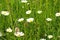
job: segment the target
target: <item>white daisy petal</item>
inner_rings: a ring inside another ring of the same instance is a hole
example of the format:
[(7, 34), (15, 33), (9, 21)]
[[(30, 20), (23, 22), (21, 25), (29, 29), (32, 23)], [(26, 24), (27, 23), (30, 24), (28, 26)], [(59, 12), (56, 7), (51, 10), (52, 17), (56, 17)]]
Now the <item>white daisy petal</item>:
[(20, 32), (20, 36), (24, 36), (24, 33), (22, 32)]
[(47, 40), (43, 38), (42, 38), (39, 40)]
[(56, 17), (60, 16), (60, 13), (56, 13), (55, 15)]
[(46, 21), (52, 21), (52, 19), (50, 18), (46, 18)]
[(24, 21), (24, 18), (20, 18), (19, 20), (18, 18), (18, 22), (20, 22)]
[(22, 32), (16, 32), (13, 34), (17, 37), (24, 36), (24, 33)]
[(25, 14), (30, 14), (31, 12), (31, 10), (29, 10), (25, 12), (27, 13)]
[(10, 28), (6, 29), (6, 32), (12, 32), (12, 30), (13, 29)]
[(13, 34), (17, 37), (20, 37), (20, 32), (16, 32)]
[(36, 12), (39, 14), (41, 14), (43, 12), (39, 10), (39, 11)]
[(49, 39), (53, 38), (53, 35), (48, 35), (48, 37)]
[(1, 11), (1, 14), (7, 16), (9, 15), (9, 12), (7, 11)]
[(25, 20), (27, 20), (27, 22), (33, 22), (34, 20), (34, 18), (29, 18)]
[(22, 3), (27, 3), (29, 1), (25, 0), (21, 0)]

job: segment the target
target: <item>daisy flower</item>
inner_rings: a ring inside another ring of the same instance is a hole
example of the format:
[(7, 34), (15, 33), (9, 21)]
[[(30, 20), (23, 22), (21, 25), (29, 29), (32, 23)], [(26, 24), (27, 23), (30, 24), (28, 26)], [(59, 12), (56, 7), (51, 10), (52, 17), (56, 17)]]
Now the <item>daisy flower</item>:
[(11, 28), (7, 28), (6, 31), (7, 32), (12, 32), (12, 29)]
[(39, 11), (36, 12), (39, 14), (41, 14), (43, 12), (39, 10)]
[(24, 36), (24, 33), (22, 32), (15, 32), (14, 35), (18, 37), (23, 36)]
[(17, 37), (20, 37), (20, 32), (16, 32), (13, 34)]
[(20, 36), (24, 36), (24, 33), (22, 32), (20, 32)]
[(60, 13), (56, 13), (55, 15), (56, 17), (60, 16)]
[(24, 21), (24, 18), (20, 18), (19, 20), (18, 18), (18, 22), (20, 22)]
[(27, 13), (25, 14), (30, 14), (31, 12), (31, 10), (29, 10), (25, 12)]
[(9, 11), (1, 11), (1, 14), (7, 16), (9, 15)]
[(27, 22), (33, 22), (34, 20), (34, 18), (29, 18), (25, 20), (27, 20)]
[(48, 35), (48, 37), (49, 39), (53, 38), (53, 35)]
[(42, 38), (39, 40), (47, 40), (43, 38)]
[(50, 18), (46, 18), (46, 21), (52, 21), (52, 19)]
[(29, 1), (25, 0), (21, 0), (22, 3), (27, 3)]

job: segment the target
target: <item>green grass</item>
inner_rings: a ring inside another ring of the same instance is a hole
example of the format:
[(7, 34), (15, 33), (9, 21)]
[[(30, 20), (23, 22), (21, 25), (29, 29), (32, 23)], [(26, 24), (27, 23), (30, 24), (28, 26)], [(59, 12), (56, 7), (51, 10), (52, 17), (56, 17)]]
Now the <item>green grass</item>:
[[(60, 0), (29, 0), (27, 1), (31, 4), (29, 5), (21, 3), (21, 1), (19, 0), (0, 0), (0, 12), (4, 10), (8, 10), (10, 13), (10, 15), (8, 16), (4, 16), (0, 14), (0, 30), (5, 36), (0, 37), (0, 40), (40, 40), (40, 38), (47, 38), (45, 39), (50, 40), (48, 38), (44, 36), (45, 34), (50, 35), (50, 34), (54, 36), (51, 40), (60, 40), (60, 38), (56, 37), (60, 35), (60, 17), (57, 17), (55, 16), (56, 12), (60, 12)], [(14, 29), (15, 27), (19, 27), (20, 31), (23, 31), (25, 34), (25, 36), (21, 37), (15, 37), (14, 35)], [(35, 19), (34, 22), (31, 23), (27, 23), (25, 19), (23, 22), (19, 23), (18, 24), (17, 20), (22, 17), (26, 19), (32, 17)], [(8, 33), (4, 30), (6, 30), (6, 28), (10, 27), (13, 29), (13, 32), (12, 33)], [(25, 12), (28, 10), (32, 10), (32, 13), (30, 15), (26, 15)], [(50, 22), (47, 22), (46, 19), (47, 18), (51, 18), (54, 19)], [(38, 9), (39, 10), (42, 10), (43, 11), (42, 14), (37, 14)], [(21, 7), (24, 6), (24, 8)]]

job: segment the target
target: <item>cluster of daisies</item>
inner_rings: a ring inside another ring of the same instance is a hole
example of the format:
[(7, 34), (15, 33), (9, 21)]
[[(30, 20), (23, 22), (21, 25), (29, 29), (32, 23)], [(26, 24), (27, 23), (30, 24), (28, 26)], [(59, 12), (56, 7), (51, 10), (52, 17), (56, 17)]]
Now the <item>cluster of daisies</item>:
[[(19, 28), (17, 27), (16, 26), (14, 35), (18, 37), (23, 36), (24, 36), (24, 33), (19, 31)], [(1, 11), (1, 14), (5, 16), (7, 16), (11, 13), (8, 11)], [(34, 21), (34, 18), (30, 18), (26, 19), (26, 21), (30, 23)], [(12, 32), (13, 31), (10, 27), (6, 29), (6, 32)], [(20, 22), (24, 21), (24, 18), (20, 18), (16, 21)], [(31, 10), (27, 10), (26, 13), (27, 14), (31, 14)], [(49, 40), (50, 39), (53, 38), (53, 35), (48, 35)], [(46, 21), (52, 21), (52, 19), (50, 18), (46, 18)], [(43, 12), (39, 10), (39, 11), (36, 12), (39, 14), (41, 14)], [(60, 13), (56, 13), (55, 16), (58, 16), (56, 17), (60, 16)], [(0, 36), (2, 36), (2, 33), (0, 31)], [(47, 40), (43, 38), (41, 39), (39, 40)]]
[[(20, 29), (17, 27), (15, 29), (14, 35), (17, 37), (24, 36), (24, 33), (18, 30)], [(10, 27), (6, 29), (6, 32), (9, 33), (13, 32), (13, 31)], [(0, 31), (0, 37), (3, 36), (4, 36)]]
[[(19, 28), (17, 26), (15, 29), (14, 35), (18, 37), (26, 35), (24, 33), (24, 32), (19, 31)], [(10, 13), (9, 11), (1, 11), (1, 15), (7, 16), (11, 14)], [(26, 19), (26, 21), (30, 23), (34, 21), (34, 18), (31, 17), (31, 18)], [(9, 33), (13, 31), (10, 27), (6, 29), (6, 32), (10, 32)], [(26, 13), (27, 15), (31, 14), (32, 11), (31, 10), (27, 10)], [(20, 18), (16, 21), (20, 22), (24, 21), (24, 18)], [(26, 0), (21, 0), (22, 3), (26, 3), (29, 1)], [(53, 35), (48, 35), (49, 40), (50, 39), (53, 38)], [(46, 21), (52, 21), (52, 19), (50, 18), (46, 18)], [(56, 13), (55, 16), (58, 17), (60, 16), (60, 13)], [(37, 13), (40, 14), (43, 12), (40, 10), (38, 10)], [(42, 38), (39, 40), (47, 40), (43, 38)], [(0, 36), (2, 36), (2, 33), (0, 31)], [(28, 3), (28, 4), (29, 4), (30, 3)]]
[[(17, 27), (15, 29), (14, 35), (17, 37), (24, 36), (24, 33), (18, 30), (20, 29)], [(7, 32), (11, 33), (13, 31), (10, 27), (6, 29), (6, 33)]]
[[(45, 37), (46, 36), (50, 39), (54, 38), (53, 37), (53, 35), (47, 35), (46, 33)], [(40, 40), (47, 40), (45, 38), (41, 38)]]
[[(19, 28), (17, 27), (16, 26), (14, 35), (18, 37), (23, 36), (24, 36), (24, 33), (19, 31)], [(1, 11), (1, 15), (7, 16), (11, 14), (10, 13), (9, 11)], [(30, 18), (26, 19), (26, 21), (30, 23), (34, 21), (34, 18)], [(6, 29), (6, 32), (10, 32), (9, 33), (13, 31), (10, 27)], [(24, 18), (20, 18), (16, 21), (20, 22), (24, 21)], [(26, 12), (27, 16), (29, 13), (30, 15), (32, 11), (31, 10), (27, 10)], [(42, 11), (37, 11), (38, 14), (42, 13)], [(2, 33), (0, 33), (0, 36), (2, 36)]]

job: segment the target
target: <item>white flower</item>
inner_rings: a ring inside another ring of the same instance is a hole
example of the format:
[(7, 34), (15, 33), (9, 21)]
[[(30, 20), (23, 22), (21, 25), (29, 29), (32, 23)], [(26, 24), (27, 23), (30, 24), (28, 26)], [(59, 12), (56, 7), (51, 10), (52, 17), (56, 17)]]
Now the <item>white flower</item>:
[(47, 40), (43, 38), (41, 39), (39, 40)]
[(18, 37), (23, 36), (24, 36), (24, 33), (22, 32), (15, 32), (14, 35)]
[(20, 18), (19, 20), (18, 18), (18, 22), (20, 22), (24, 21), (24, 18)]
[(51, 18), (47, 18), (46, 21), (52, 21), (52, 19)]
[(41, 14), (43, 12), (39, 10), (39, 11), (36, 12), (39, 14)]
[(25, 12), (27, 13), (25, 14), (30, 14), (31, 12), (31, 10), (29, 10)]
[(49, 39), (53, 38), (53, 35), (48, 35), (48, 37)]
[(20, 36), (24, 36), (24, 33), (22, 32), (20, 32)]
[(56, 13), (55, 16), (58, 16), (56, 17), (60, 16), (60, 13)]
[(29, 1), (25, 0), (21, 0), (22, 3), (27, 3)]
[(33, 22), (34, 20), (34, 18), (29, 18), (25, 20), (27, 20), (27, 22)]
[(20, 37), (20, 32), (15, 32), (14, 34), (15, 36)]
[(6, 32), (12, 32), (12, 30), (13, 29), (10, 28), (6, 29)]
[(2, 34), (0, 31), (0, 36), (1, 38)]
[(7, 11), (1, 11), (1, 14), (7, 16), (9, 15), (9, 12)]

